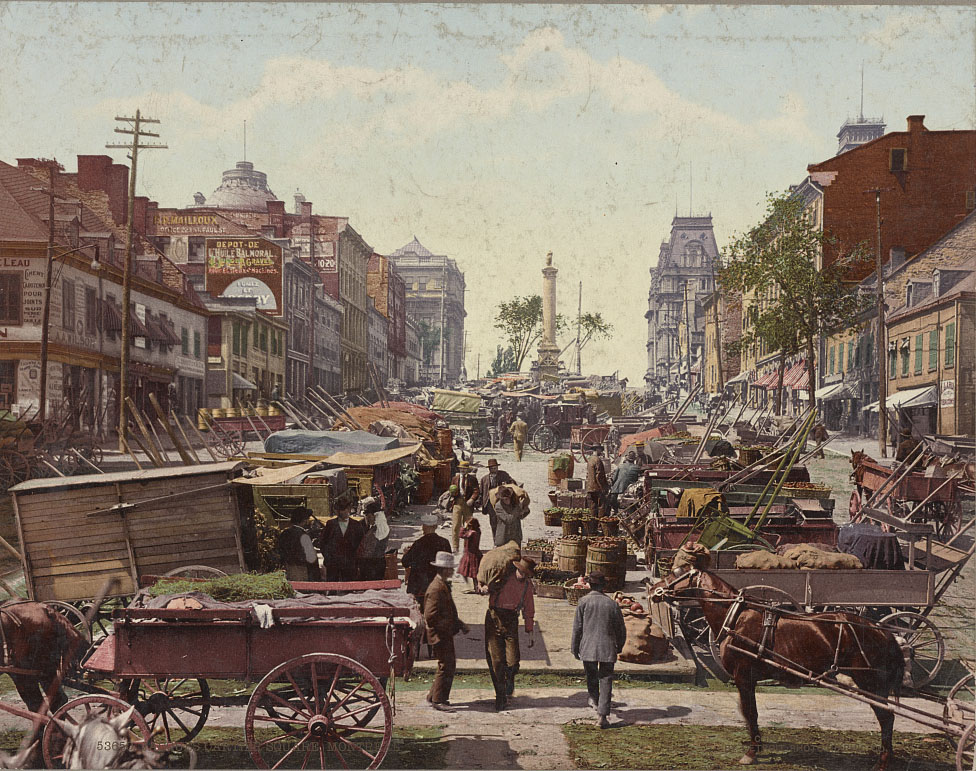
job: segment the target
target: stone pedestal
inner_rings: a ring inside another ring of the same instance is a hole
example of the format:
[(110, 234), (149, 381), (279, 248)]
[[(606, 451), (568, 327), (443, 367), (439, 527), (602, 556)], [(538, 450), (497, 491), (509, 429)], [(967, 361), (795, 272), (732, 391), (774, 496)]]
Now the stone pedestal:
[(558, 376), (560, 348), (555, 340), (556, 326), (556, 279), (558, 271), (552, 264), (552, 252), (547, 255), (546, 267), (542, 270), (543, 276), (542, 308), (543, 312), (543, 323), (542, 336), (538, 349), (538, 360), (537, 375), (540, 380), (547, 379), (554, 379)]

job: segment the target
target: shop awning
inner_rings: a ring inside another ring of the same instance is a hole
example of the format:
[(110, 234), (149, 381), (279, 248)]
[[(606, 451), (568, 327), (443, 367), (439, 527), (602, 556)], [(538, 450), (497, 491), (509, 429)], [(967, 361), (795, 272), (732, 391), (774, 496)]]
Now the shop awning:
[(768, 389), (775, 389), (778, 381), (779, 369), (774, 369), (763, 376), (753, 384), (753, 387), (762, 387)]
[(784, 377), (784, 386), (798, 391), (802, 387), (800, 384), (808, 380), (807, 365), (805, 361), (801, 360), (790, 367), (787, 371)]
[(232, 384), (233, 390), (257, 390), (257, 386), (252, 383), (237, 373), (233, 373)]
[[(899, 391), (888, 395), (886, 399), (886, 408), (903, 407), (902, 408), (931, 406), (936, 404), (936, 386), (927, 386), (921, 388)], [(863, 409), (874, 412), (878, 411), (878, 402), (874, 402)]]
[(827, 401), (845, 398), (850, 398), (846, 385), (842, 382), (837, 382), (817, 389), (815, 393), (815, 399), (820, 400)]
[(726, 385), (730, 385), (742, 382), (747, 382), (751, 373), (749, 371), (745, 371), (740, 373), (734, 377), (726, 381)]

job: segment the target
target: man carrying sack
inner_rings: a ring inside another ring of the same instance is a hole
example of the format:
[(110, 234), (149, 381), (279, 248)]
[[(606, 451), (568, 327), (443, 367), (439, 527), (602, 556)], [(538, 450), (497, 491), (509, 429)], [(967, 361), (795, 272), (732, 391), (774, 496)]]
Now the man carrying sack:
[(480, 496), (480, 488), (477, 478), (471, 470), (471, 464), (465, 460), (461, 460), (458, 465), (458, 473), (451, 479), (451, 486), (457, 487), (459, 493), (454, 499), (451, 511), (452, 517), (452, 531), (451, 540), (454, 553), (459, 552), (459, 535), (462, 525), (471, 517)]
[(430, 707), (438, 711), (453, 712), (450, 706), (449, 698), (456, 670), (456, 657), (454, 637), (459, 631), (468, 634), (469, 628), (459, 617), (451, 592), (449, 580), (454, 573), (455, 565), (453, 555), (441, 550), (430, 564), (437, 572), (427, 589), (424, 598), (424, 618), (426, 626), (428, 643), (437, 662), (437, 670), (426, 700)]
[(626, 639), (626, 628), (621, 610), (617, 603), (603, 593), (606, 585), (605, 575), (598, 570), (587, 576), (585, 580), (592, 590), (579, 600), (574, 619), (571, 641), (571, 649), (575, 658), (583, 662), (589, 698), (589, 706), (598, 712), (600, 729), (608, 728), (612, 694), (613, 673), (617, 655), (623, 650)]
[(485, 643), (486, 659), (495, 692), (495, 711), (502, 711), (508, 708), (510, 699), (514, 691), (514, 679), (519, 669), (520, 653), (518, 630), (519, 613), (523, 614), (529, 649), (534, 646), (534, 588), (531, 579), (534, 573), (535, 563), (530, 558), (520, 557), (513, 561), (510, 568), (502, 580), (489, 587), (489, 603), (485, 618)]

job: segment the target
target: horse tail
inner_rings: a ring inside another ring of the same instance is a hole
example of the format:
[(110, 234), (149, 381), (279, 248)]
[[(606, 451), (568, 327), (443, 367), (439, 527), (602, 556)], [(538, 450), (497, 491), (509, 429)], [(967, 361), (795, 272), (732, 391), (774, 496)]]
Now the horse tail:
[(888, 650), (886, 674), (888, 694), (897, 700), (901, 698), (901, 692), (905, 681), (907, 664), (906, 653), (892, 633), (886, 633)]

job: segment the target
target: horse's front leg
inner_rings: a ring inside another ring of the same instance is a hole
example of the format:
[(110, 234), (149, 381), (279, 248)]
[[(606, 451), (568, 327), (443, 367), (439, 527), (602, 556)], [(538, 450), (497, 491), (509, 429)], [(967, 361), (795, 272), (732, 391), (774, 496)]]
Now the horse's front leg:
[(894, 714), (887, 710), (876, 707), (872, 707), (881, 728), (882, 740), (882, 748), (876, 768), (879, 771), (887, 771), (890, 763), (893, 758), (893, 746), (892, 742), (893, 734)]
[(736, 679), (735, 683), (739, 693), (741, 711), (746, 723), (749, 734), (749, 748), (738, 762), (743, 765), (754, 764), (762, 746), (758, 723), (758, 712), (755, 693), (756, 685), (755, 681), (743, 678), (742, 680)]

